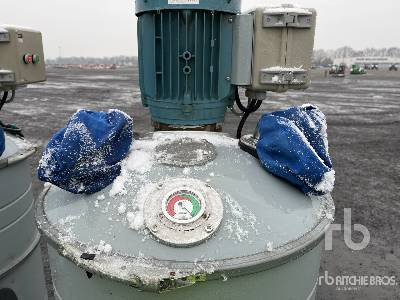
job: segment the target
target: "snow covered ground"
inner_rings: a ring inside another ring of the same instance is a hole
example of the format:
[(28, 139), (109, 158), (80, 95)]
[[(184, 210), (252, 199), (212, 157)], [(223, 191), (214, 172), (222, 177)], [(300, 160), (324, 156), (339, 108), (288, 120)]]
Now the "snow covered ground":
[[(368, 275), (397, 276), (398, 285), (394, 287), (364, 287), (357, 290), (347, 291), (339, 290), (334, 286), (323, 285), (319, 287), (317, 299), (396, 299), (400, 293), (400, 200), (400, 165), (399, 161), (400, 141), (400, 72), (391, 72), (376, 71), (364, 76), (348, 76), (344, 78), (324, 78), (323, 71), (317, 70), (312, 74), (313, 80), (311, 87), (305, 91), (293, 91), (283, 94), (271, 93), (262, 106), (262, 111), (272, 111), (306, 103), (316, 104), (327, 116), (330, 150), (336, 173), (336, 184), (333, 195), (337, 208), (334, 223), (343, 224), (343, 208), (352, 208), (352, 222), (365, 225), (371, 233), (371, 243), (367, 248), (359, 252), (350, 251), (344, 244), (343, 232), (334, 233), (333, 251), (324, 252), (321, 264), (321, 276), (327, 270), (330, 276), (347, 275), (370, 276)], [(140, 134), (152, 130), (148, 111), (141, 106), (137, 69), (101, 70), (81, 70), (49, 69), (47, 83), (33, 85), (25, 89), (18, 90), (15, 102), (7, 105), (0, 113), (0, 119), (5, 122), (14, 123), (23, 128), (25, 134), (29, 139), (42, 147), (56, 130), (63, 126), (69, 117), (79, 108), (106, 110), (113, 108), (121, 109), (134, 117), (134, 129)], [(224, 130), (233, 136), (239, 121), (238, 117), (228, 112)], [(243, 131), (252, 133), (261, 112), (250, 117)], [(36, 179), (35, 172), (42, 148), (32, 160), (32, 173)], [(40, 192), (42, 185), (35, 179), (34, 190), (36, 195)], [(353, 239), (360, 240), (359, 236), (354, 232)]]

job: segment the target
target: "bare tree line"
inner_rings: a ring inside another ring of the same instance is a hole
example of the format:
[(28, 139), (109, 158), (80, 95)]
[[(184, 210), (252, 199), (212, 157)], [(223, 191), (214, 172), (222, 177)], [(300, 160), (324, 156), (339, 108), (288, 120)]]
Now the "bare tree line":
[[(361, 50), (356, 50), (348, 46), (342, 47), (335, 50), (327, 50), (319, 49), (314, 51), (313, 56), (313, 64), (325, 66), (332, 64), (335, 58), (352, 57), (379, 56), (400, 57), (400, 48), (395, 47), (378, 49), (376, 48), (368, 48)], [(46, 64), (61, 64), (59, 65), (68, 64), (105, 64), (128, 65), (137, 65), (137, 57), (129, 56), (115, 56), (113, 57), (105, 57), (101, 58), (89, 57), (61, 57), (46, 60)]]
[(350, 47), (346, 46), (347, 47), (342, 47), (335, 50), (327, 50), (319, 49), (314, 51), (313, 56), (313, 63), (316, 65), (327, 66), (333, 63), (334, 58), (355, 57), (371, 57), (369, 56), (376, 57), (376, 56), (383, 57), (400, 57), (400, 48), (396, 47), (386, 48), (379, 48), (381, 49), (373, 48), (368, 48), (361, 50), (356, 50)]
[(113, 64), (122, 66), (127, 65), (137, 65), (137, 57), (129, 56), (115, 56), (113, 57), (104, 57), (100, 58), (92, 57), (60, 57), (53, 59), (46, 59), (46, 63), (50, 65), (70, 65), (99, 64), (111, 65)]

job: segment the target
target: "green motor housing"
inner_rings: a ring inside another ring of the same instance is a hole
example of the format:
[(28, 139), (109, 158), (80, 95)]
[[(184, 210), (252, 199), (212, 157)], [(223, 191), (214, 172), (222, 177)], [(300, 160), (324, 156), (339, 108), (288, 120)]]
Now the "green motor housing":
[(175, 126), (200, 126), (223, 123), (227, 107), (233, 105), (234, 97), (234, 87), (231, 82), (232, 60), (233, 16), (240, 12), (241, 0), (136, 0), (136, 13), (138, 17), (138, 36), (140, 85), (143, 105), (149, 108), (153, 122)]

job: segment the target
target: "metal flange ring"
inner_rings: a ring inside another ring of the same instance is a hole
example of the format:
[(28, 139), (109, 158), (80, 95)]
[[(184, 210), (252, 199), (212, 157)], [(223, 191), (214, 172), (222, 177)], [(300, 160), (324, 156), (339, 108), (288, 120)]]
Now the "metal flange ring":
[(161, 242), (168, 245), (178, 247), (188, 247), (196, 245), (211, 237), (218, 229), (221, 223), (223, 216), (223, 203), (218, 193), (209, 185), (197, 179), (177, 178), (176, 179), (160, 182), (157, 187), (147, 195), (144, 208), (145, 225), (155, 237)]

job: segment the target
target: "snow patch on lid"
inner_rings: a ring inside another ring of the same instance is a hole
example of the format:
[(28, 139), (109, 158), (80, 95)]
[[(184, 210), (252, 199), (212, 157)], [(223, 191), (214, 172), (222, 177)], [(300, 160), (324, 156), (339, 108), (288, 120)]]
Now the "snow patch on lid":
[(154, 163), (154, 150), (157, 143), (147, 140), (137, 140), (132, 143), (130, 154), (121, 162), (121, 172), (119, 176), (114, 180), (112, 187), (109, 194), (111, 198), (117, 195), (127, 195), (126, 184), (136, 175), (144, 175), (150, 171)]
[(336, 171), (332, 170), (326, 173), (325, 173), (320, 183), (315, 186), (315, 189), (323, 193), (329, 193), (333, 191), (335, 180), (335, 172)]
[(334, 221), (335, 211), (335, 206), (332, 198), (330, 194), (324, 194), (326, 195), (318, 196), (314, 195), (310, 195), (314, 208), (314, 213), (318, 221), (325, 218), (332, 222)]
[(118, 214), (121, 215), (125, 213), (127, 208), (125, 203), (121, 203), (118, 208)]
[(233, 239), (235, 243), (242, 242), (248, 240), (249, 234), (250, 232), (254, 232), (258, 235), (258, 231), (256, 227), (257, 221), (256, 216), (250, 210), (246, 208), (241, 206), (236, 200), (232, 199), (229, 195), (225, 195), (224, 199), (227, 207), (227, 212), (232, 216), (229, 218), (227, 218), (225, 224), (223, 228), (226, 231), (228, 238)]
[[(133, 178), (137, 178), (148, 173), (154, 165), (156, 156), (155, 151), (157, 146), (163, 143), (189, 137), (196, 141), (206, 140), (216, 146), (238, 147), (238, 140), (234, 139), (222, 134), (212, 134), (204, 132), (191, 132), (189, 136), (187, 132), (157, 132), (152, 135), (152, 139), (143, 139), (133, 141), (130, 152), (126, 158), (121, 163), (121, 173), (114, 181), (111, 189), (109, 193), (110, 197), (127, 194), (127, 184), (133, 180)], [(196, 153), (199, 159), (208, 153), (200, 150)], [(188, 170), (184, 170), (185, 175), (189, 174)]]
[(238, 140), (223, 134), (215, 134), (204, 132), (190, 132), (190, 134), (187, 132), (181, 132), (175, 131), (177, 132), (157, 132), (153, 134), (153, 139), (159, 143), (164, 142), (167, 140), (175, 140), (183, 138), (183, 137), (192, 139), (198, 141), (206, 140), (215, 146), (238, 146)]
[(63, 243), (69, 243), (75, 240), (76, 236), (73, 232), (73, 225), (74, 227), (76, 221), (80, 219), (80, 218), (85, 215), (83, 213), (78, 215), (73, 215), (67, 216), (58, 220), (57, 224), (55, 225), (63, 230), (59, 230), (58, 237)]
[(112, 247), (111, 245), (106, 243), (105, 241), (101, 240), (97, 246), (96, 247), (96, 254), (105, 253), (103, 254), (109, 255), (112, 251)]
[(154, 183), (149, 183), (145, 185), (137, 192), (137, 193), (133, 200), (132, 204), (134, 211), (131, 211), (126, 214), (126, 218), (128, 222), (130, 228), (134, 230), (139, 231), (143, 230), (145, 228), (144, 213), (144, 204), (148, 195), (155, 189), (156, 189), (157, 185)]
[(12, 30), (12, 29), (24, 31), (28, 31), (36, 33), (40, 33), (41, 32), (37, 30), (26, 26), (15, 25), (11, 24), (3, 24), (2, 23), (1, 28), (8, 30)]
[(303, 72), (307, 71), (302, 67), (304, 66), (294, 67), (286, 67), (278, 66), (275, 66), (271, 67), (265, 68), (260, 71), (265, 72)]
[(284, 4), (281, 6), (266, 7), (264, 10), (265, 13), (274, 13), (278, 14), (282, 13), (294, 13), (306, 15), (311, 15), (312, 13), (309, 9), (303, 8), (298, 7), (290, 4)]

